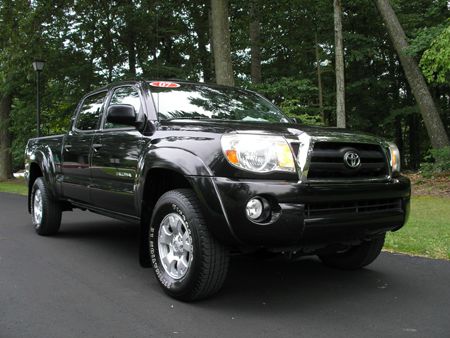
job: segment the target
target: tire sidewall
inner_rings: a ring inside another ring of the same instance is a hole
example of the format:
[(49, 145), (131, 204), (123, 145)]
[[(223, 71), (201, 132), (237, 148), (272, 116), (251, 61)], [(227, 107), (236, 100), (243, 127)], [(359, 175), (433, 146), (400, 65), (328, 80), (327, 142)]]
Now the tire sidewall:
[[(150, 250), (150, 255), (152, 266), (159, 282), (163, 287), (165, 291), (171, 295), (182, 296), (192, 290), (195, 285), (196, 279), (200, 271), (201, 255), (201, 249), (200, 240), (196, 228), (196, 224), (199, 220), (190, 210), (188, 206), (173, 195), (162, 199), (161, 202), (158, 202), (151, 221), (149, 234)], [(158, 245), (158, 236), (161, 222), (169, 213), (177, 213), (183, 220), (192, 239), (192, 251), (193, 257), (189, 268), (185, 276), (179, 279), (172, 278), (165, 270), (160, 260)]]
[[(46, 214), (46, 202), (45, 198), (46, 196), (42, 181), (39, 177), (34, 183), (33, 185), (31, 197), (31, 207), (32, 223), (37, 233), (42, 229), (43, 224), (45, 224)], [(42, 212), (42, 216), (40, 224), (36, 221), (34, 211), (34, 201), (37, 190), (40, 190), (41, 194)]]

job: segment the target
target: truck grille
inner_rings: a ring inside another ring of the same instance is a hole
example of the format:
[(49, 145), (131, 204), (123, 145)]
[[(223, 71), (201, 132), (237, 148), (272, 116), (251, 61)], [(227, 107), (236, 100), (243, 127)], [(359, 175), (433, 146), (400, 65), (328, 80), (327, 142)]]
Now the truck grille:
[(370, 213), (384, 211), (402, 211), (401, 199), (383, 199), (381, 200), (354, 201), (317, 203), (305, 204), (305, 216), (309, 218), (322, 217), (326, 217), (327, 215), (346, 214), (355, 214)]
[[(308, 180), (312, 180), (359, 179), (363, 179), (384, 178), (388, 173), (387, 159), (382, 149), (379, 145), (373, 144), (342, 142), (315, 142), (311, 158), (308, 175)], [(352, 168), (345, 163), (344, 156), (349, 152), (355, 153), (359, 156), (360, 164), (356, 168)]]

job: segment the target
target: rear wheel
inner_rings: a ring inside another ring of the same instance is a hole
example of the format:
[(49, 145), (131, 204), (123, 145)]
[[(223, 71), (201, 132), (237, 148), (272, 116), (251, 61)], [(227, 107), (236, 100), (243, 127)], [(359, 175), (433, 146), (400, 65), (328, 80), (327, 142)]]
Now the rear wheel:
[(363, 267), (368, 265), (374, 261), (379, 255), (383, 247), (385, 238), (385, 233), (381, 236), (373, 239), (369, 241), (365, 241), (359, 245), (355, 246), (344, 252), (321, 255), (318, 256), (322, 261), (325, 264), (332, 267), (349, 270), (355, 270)]
[(62, 210), (59, 202), (53, 199), (45, 182), (41, 176), (33, 184), (31, 196), (31, 208), (32, 222), (35, 228), (35, 230), (39, 235), (46, 236), (50, 236), (56, 234), (59, 230), (60, 227)]
[(217, 292), (223, 285), (227, 272), (229, 259), (228, 252), (225, 247), (215, 240), (208, 230), (201, 212), (197, 198), (193, 191), (188, 189), (177, 189), (163, 194), (156, 204), (150, 224), (150, 254), (152, 263), (157, 279), (166, 293), (175, 298), (186, 301), (192, 301), (207, 297)]

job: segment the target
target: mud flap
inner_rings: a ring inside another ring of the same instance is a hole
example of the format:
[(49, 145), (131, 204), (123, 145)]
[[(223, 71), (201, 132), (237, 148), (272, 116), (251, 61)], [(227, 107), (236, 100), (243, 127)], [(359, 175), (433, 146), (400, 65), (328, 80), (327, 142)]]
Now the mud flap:
[(151, 217), (151, 213), (152, 211), (148, 204), (144, 201), (142, 204), (142, 213), (140, 225), (139, 243), (139, 262), (142, 268), (148, 268), (152, 267), (151, 262), (150, 254), (149, 237), (149, 229)]

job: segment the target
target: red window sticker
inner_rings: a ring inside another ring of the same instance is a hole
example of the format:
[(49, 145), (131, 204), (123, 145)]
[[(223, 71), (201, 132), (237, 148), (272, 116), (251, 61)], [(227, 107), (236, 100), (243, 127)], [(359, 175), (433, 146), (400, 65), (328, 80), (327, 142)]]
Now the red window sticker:
[(178, 83), (162, 81), (155, 81), (150, 83), (150, 85), (154, 87), (171, 88), (177, 88), (181, 86)]

